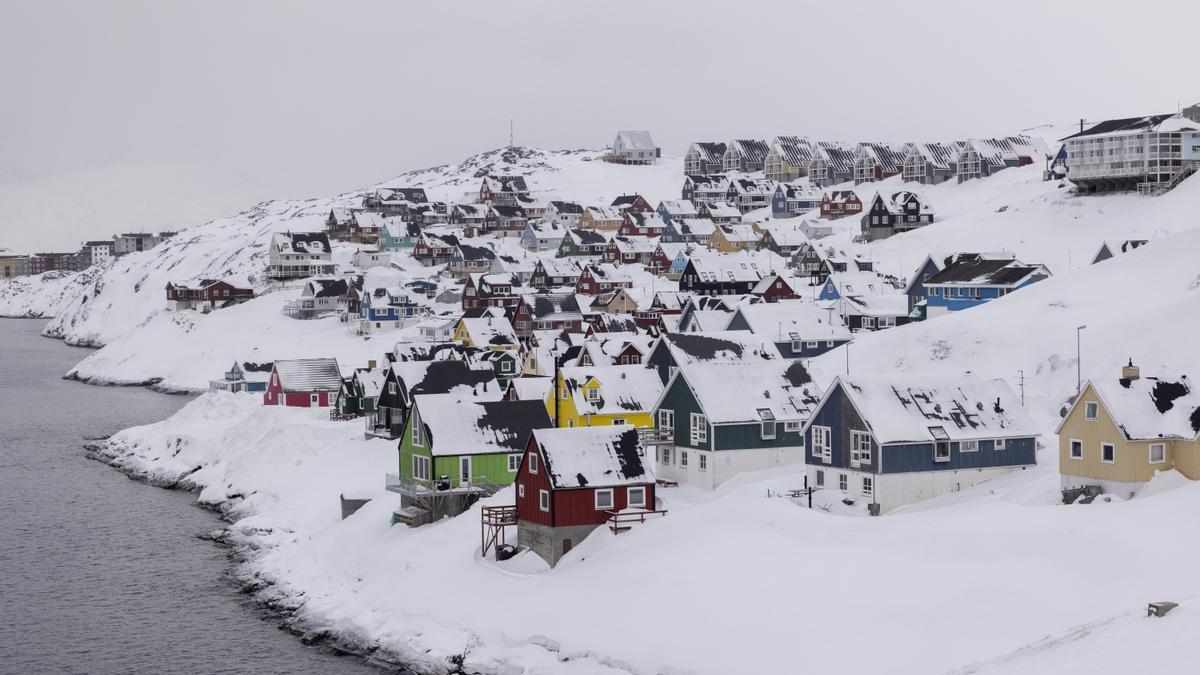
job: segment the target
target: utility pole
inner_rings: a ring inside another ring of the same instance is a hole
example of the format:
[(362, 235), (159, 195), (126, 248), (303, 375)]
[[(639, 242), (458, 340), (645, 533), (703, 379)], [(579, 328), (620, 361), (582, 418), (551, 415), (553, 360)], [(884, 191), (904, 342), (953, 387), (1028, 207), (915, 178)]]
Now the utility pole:
[(513, 121), (510, 117), (510, 135), (508, 145), (509, 148), (513, 147), (514, 143), (514, 126)]
[(1022, 407), (1026, 406), (1025, 405), (1025, 395), (1024, 378), (1023, 369), (1018, 371), (1019, 373), (1019, 380), (1020, 398)]
[(1087, 325), (1079, 325), (1076, 330), (1077, 332), (1077, 398), (1081, 393), (1081, 334), (1082, 330), (1086, 329)]

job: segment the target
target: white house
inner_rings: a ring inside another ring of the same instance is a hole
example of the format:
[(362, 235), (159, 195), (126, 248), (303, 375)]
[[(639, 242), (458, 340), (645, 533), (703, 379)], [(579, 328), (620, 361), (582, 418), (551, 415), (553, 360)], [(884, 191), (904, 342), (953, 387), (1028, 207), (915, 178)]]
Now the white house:
[(639, 131), (623, 130), (618, 132), (612, 147), (612, 154), (626, 164), (654, 164), (661, 154), (661, 149), (657, 147), (648, 131)]

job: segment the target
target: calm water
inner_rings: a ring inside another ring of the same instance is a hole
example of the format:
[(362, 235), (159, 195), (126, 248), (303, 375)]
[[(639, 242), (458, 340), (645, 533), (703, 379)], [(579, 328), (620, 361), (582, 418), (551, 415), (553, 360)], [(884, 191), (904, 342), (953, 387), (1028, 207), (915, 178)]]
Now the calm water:
[(98, 387), (62, 380), (60, 376), (86, 352), (38, 336), (43, 321), (0, 319), (0, 578), (0, 673), (123, 673), (127, 672), (246, 673), (379, 673), (360, 659), (306, 646), (246, 600), (224, 575), (228, 565), (225, 549), (195, 536), (221, 527), (216, 515), (194, 506), (194, 495), (147, 486), (83, 455), (83, 438), (114, 433), (122, 428), (163, 419), (186, 403), (186, 398), (159, 394), (144, 389)]

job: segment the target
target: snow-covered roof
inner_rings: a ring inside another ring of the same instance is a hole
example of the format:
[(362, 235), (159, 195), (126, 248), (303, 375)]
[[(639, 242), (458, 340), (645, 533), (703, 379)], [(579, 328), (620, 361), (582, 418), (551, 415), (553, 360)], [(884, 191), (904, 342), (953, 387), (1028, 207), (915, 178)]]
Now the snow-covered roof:
[(654, 143), (648, 131), (621, 130), (617, 132), (617, 137), (622, 145), (627, 149), (640, 150), (648, 150), (653, 151), (657, 147)]
[(545, 469), (554, 488), (605, 487), (654, 483), (653, 462), (647, 460), (636, 428), (630, 425), (605, 426), (549, 429), (538, 429), (533, 435), (543, 459)]
[(858, 143), (855, 153), (855, 163), (862, 159), (867, 159), (887, 173), (899, 173), (902, 166), (907, 148), (905, 145), (888, 143), (872, 142)]
[(583, 213), (583, 208), (579, 203), (557, 200), (550, 200), (548, 204), (547, 210), (552, 210), (561, 214), (570, 214), (579, 215)]
[(685, 177), (685, 184), (689, 182), (692, 184), (695, 191), (707, 193), (717, 192), (724, 193), (728, 190), (730, 178), (722, 174), (709, 174), (707, 175), (698, 175)]
[(908, 190), (902, 190), (893, 193), (889, 196), (876, 192), (872, 200), (872, 204), (877, 200), (890, 213), (896, 215), (902, 215), (906, 214), (905, 206), (911, 202), (917, 202), (919, 215), (934, 215), (935, 211), (929, 203), (920, 193)]
[(826, 163), (834, 172), (848, 174), (853, 172), (855, 145), (839, 141), (818, 141), (814, 147), (814, 160), (819, 159)]
[(664, 210), (673, 217), (693, 217), (698, 213), (695, 205), (691, 200), (664, 200), (660, 202), (657, 210), (662, 211)]
[(753, 195), (768, 196), (774, 194), (777, 185), (776, 181), (763, 178), (739, 178), (731, 179), (731, 186), (736, 194), (740, 195), (755, 196)]
[[(605, 364), (589, 366), (570, 366), (560, 369), (566, 387), (571, 393), (578, 414), (635, 414), (650, 412), (663, 387), (662, 381), (655, 370), (640, 365), (622, 366)], [(584, 387), (593, 381), (599, 385), (599, 398), (589, 400)]]
[(749, 282), (756, 282), (760, 280), (762, 275), (757, 262), (750, 257), (727, 255), (705, 255), (691, 257), (690, 262), (700, 281), (712, 283), (720, 281)]
[(802, 421), (808, 419), (819, 399), (819, 393), (800, 359), (752, 365), (746, 364), (731, 364), (680, 365), (674, 378), (682, 378), (712, 424), (759, 422), (773, 419), (779, 421)]
[(965, 144), (959, 141), (945, 143), (938, 142), (932, 143), (914, 143), (909, 147), (909, 151), (905, 158), (906, 162), (909, 157), (922, 156), (926, 162), (938, 169), (947, 170), (953, 169), (958, 156)]
[(770, 147), (764, 140), (750, 139), (734, 139), (729, 142), (728, 148), (736, 153), (749, 163), (764, 163), (767, 154), (770, 152)]
[(842, 296), (845, 301), (844, 310), (847, 315), (855, 315), (881, 317), (897, 317), (906, 316), (909, 312), (907, 296), (901, 293), (891, 293), (889, 294), (871, 294)]
[(523, 376), (509, 380), (508, 389), (515, 393), (516, 400), (532, 400), (540, 402), (544, 402), (553, 386), (553, 378), (549, 376)]
[(1164, 437), (1194, 440), (1200, 432), (1200, 393), (1193, 389), (1190, 378), (1184, 374), (1176, 377), (1145, 377), (1134, 380), (1121, 380), (1115, 379), (1095, 380), (1088, 382), (1099, 395), (1104, 406), (1114, 421), (1131, 440), (1152, 439)]
[(1132, 134), (1156, 131), (1172, 131), (1192, 129), (1200, 129), (1200, 125), (1177, 113), (1175, 114), (1161, 114), (1138, 117), (1114, 119), (1100, 122), (1084, 130), (1061, 139), (1065, 141), (1071, 139), (1090, 136), (1124, 134)]
[(710, 218), (730, 218), (736, 220), (740, 220), (742, 216), (741, 211), (735, 206), (725, 201), (707, 202), (703, 205)]
[(697, 236), (711, 236), (716, 230), (716, 225), (711, 219), (705, 218), (684, 218), (680, 221), (671, 221), (674, 223), (678, 222), (678, 231), (682, 234)]
[(794, 167), (802, 167), (811, 160), (813, 151), (812, 146), (808, 139), (800, 136), (778, 136), (773, 140), (772, 149), (787, 165)]
[(550, 220), (532, 220), (527, 224), (527, 228), (535, 235), (550, 238), (562, 238), (565, 234), (565, 227), (556, 221)]
[(336, 360), (332, 358), (307, 358), (309, 359), (278, 360), (274, 362), (274, 369), (283, 392), (301, 392), (338, 391), (343, 380)]
[(657, 243), (657, 239), (643, 236), (625, 236), (621, 235), (615, 237), (610, 241), (609, 245), (615, 247), (616, 251), (623, 254), (651, 254), (655, 250)]
[(592, 363), (598, 365), (610, 365), (619, 354), (631, 345), (642, 354), (647, 354), (650, 348), (656, 340), (655, 337), (634, 332), (621, 332), (619, 333), (598, 333), (592, 338), (584, 342), (582, 346), (584, 351)]
[(478, 347), (500, 347), (519, 344), (516, 333), (508, 319), (490, 317), (464, 318), (461, 321), (472, 342)]
[(677, 365), (690, 364), (757, 364), (767, 361), (776, 361), (782, 358), (773, 342), (766, 338), (746, 331), (715, 331), (703, 333), (668, 333), (661, 336), (660, 343), (668, 349)]
[(530, 311), (535, 320), (582, 320), (582, 313), (574, 293), (570, 292), (562, 293), (539, 292), (522, 296), (523, 301)]
[(741, 316), (756, 335), (779, 342), (801, 340), (851, 340), (850, 331), (836, 312), (826, 311), (809, 300), (784, 300), (774, 303), (760, 303), (740, 306), (733, 315)]
[(748, 242), (756, 242), (760, 240), (761, 236), (754, 226), (747, 224), (741, 224), (733, 223), (731, 224), (723, 224), (718, 226), (722, 233), (726, 241), (733, 243)]
[(302, 292), (303, 297), (321, 298), (340, 297), (346, 294), (349, 288), (349, 283), (346, 279), (340, 278), (314, 278), (307, 281)]
[(382, 390), (385, 380), (386, 382), (387, 372), (386, 368), (378, 368), (371, 369), (356, 369), (354, 378), (359, 384), (363, 397), (374, 398), (378, 397)]
[(694, 142), (689, 149), (689, 153), (695, 150), (704, 162), (711, 163), (720, 164), (726, 151), (726, 144), (719, 142)]
[(622, 213), (616, 207), (600, 206), (588, 206), (585, 210), (589, 217), (596, 221), (621, 221), (623, 218)]
[(327, 234), (323, 232), (276, 232), (272, 235), (271, 244), (272, 250), (280, 253), (291, 254), (330, 254), (332, 250)]
[(536, 263), (540, 265), (547, 276), (556, 277), (578, 277), (581, 272), (581, 268), (576, 260), (568, 258), (543, 258)]
[(544, 402), (532, 400), (508, 401), (502, 400), (482, 401), (452, 393), (417, 395), (414, 400), (415, 409), (431, 443), (431, 451), (434, 456), (469, 455), (522, 452), (533, 430), (550, 427), (551, 423)]
[(993, 257), (984, 254), (964, 253), (956, 256), (940, 271), (925, 281), (927, 287), (931, 285), (1009, 287), (1016, 287), (1033, 277), (1049, 277), (1049, 272), (1043, 264), (1024, 264), (1010, 257)]
[(502, 393), (496, 381), (494, 370), (489, 365), (466, 361), (468, 354), (460, 351), (459, 358), (452, 360), (445, 359), (425, 361), (407, 361), (392, 363), (391, 368), (398, 382), (402, 384), (406, 396), (410, 399), (414, 396), (424, 394), (454, 394), (460, 397), (482, 400), (498, 400)]
[(984, 380), (972, 375), (961, 375), (950, 377), (924, 377), (907, 373), (898, 375), (860, 376), (839, 376), (833, 386), (840, 385), (863, 419), (879, 444), (1038, 436), (1037, 426), (1020, 405), (1017, 397), (1003, 380)]
[(1049, 155), (1049, 151), (1042, 139), (1025, 136), (1010, 136), (1004, 137), (977, 139), (979, 138), (967, 139), (959, 155), (972, 151), (978, 154), (980, 161), (988, 164), (995, 168), (1003, 167), (1010, 162), (1017, 162), (1023, 157), (1039, 162)]

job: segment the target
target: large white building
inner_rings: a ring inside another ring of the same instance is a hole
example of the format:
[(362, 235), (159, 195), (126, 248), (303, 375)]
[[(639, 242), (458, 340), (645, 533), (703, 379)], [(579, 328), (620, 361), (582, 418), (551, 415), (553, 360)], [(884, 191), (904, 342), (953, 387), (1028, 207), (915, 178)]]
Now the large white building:
[(1151, 194), (1171, 188), (1195, 169), (1200, 160), (1200, 124), (1181, 114), (1162, 114), (1143, 117), (1107, 120), (1064, 139), (1067, 153), (1068, 178), (1082, 192), (1097, 192), (1121, 190), (1139, 190)]

